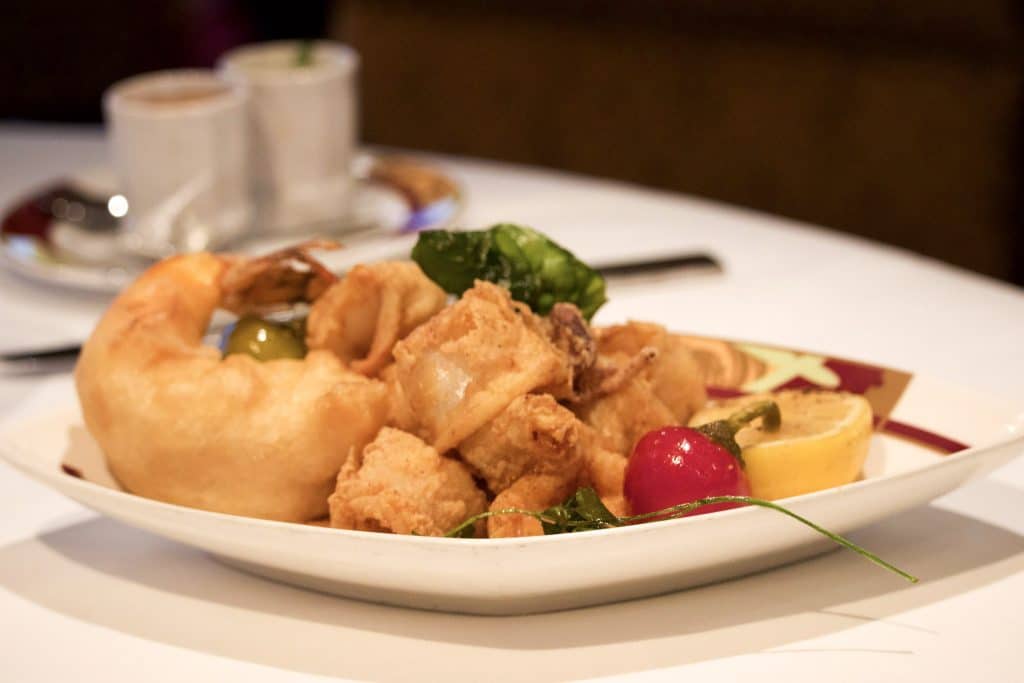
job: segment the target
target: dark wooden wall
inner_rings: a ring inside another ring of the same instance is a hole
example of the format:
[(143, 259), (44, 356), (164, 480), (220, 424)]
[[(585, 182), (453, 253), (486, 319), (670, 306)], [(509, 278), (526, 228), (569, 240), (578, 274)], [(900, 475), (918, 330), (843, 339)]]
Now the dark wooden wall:
[(751, 0), (729, 3), (693, 0), (590, 1), (348, 0), (340, 6), (334, 32), (363, 53), (363, 132), (368, 141), (550, 166), (687, 192), (816, 223), (905, 247), (996, 277), (1021, 279), (1018, 202), (1020, 187), (1021, 66), (1018, 18), (1012, 2), (846, 1), (842, 3)]
[(101, 91), (119, 78), (155, 68), (211, 65), (221, 51), (241, 42), (326, 35), (348, 41), (362, 53), (363, 135), (369, 142), (544, 165), (700, 195), (816, 223), (899, 245), (978, 271), (1024, 284), (1024, 236), (1022, 232), (1022, 71), (1020, 3), (1013, 0), (355, 0), (304, 0), (300, 4), (261, 0), (154, 0), (142, 4), (103, 0), (85, 3), (16, 1), (7, 9), (0, 33), (6, 59), (0, 61), (0, 117), (97, 122)]

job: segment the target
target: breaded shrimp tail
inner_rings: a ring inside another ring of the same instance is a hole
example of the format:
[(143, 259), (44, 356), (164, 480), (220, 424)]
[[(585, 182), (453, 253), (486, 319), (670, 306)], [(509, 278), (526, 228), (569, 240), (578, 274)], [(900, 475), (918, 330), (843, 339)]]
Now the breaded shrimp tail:
[[(215, 309), (227, 300), (235, 310), (245, 310), (246, 298), (224, 284), (244, 280), (248, 291), (259, 292), (258, 306), (267, 305), (267, 292), (288, 301), (323, 290), (328, 273), (303, 267), (291, 272), (270, 256), (256, 266), (277, 281), (252, 290), (252, 260), (203, 254), (173, 257), (150, 268), (114, 301), (84, 346), (75, 371), (75, 381), (86, 426), (106, 454), (112, 473), (128, 491), (168, 502), (215, 511), (280, 520), (303, 521), (325, 515), (336, 474), (349, 456), (371, 441), (387, 416), (386, 385), (351, 372), (329, 351), (313, 351), (304, 358), (260, 362), (246, 355), (232, 355), (222, 359), (219, 351), (200, 342)], [(231, 277), (241, 267), (248, 268), (246, 278)], [(296, 261), (296, 253), (284, 252), (285, 257)]]

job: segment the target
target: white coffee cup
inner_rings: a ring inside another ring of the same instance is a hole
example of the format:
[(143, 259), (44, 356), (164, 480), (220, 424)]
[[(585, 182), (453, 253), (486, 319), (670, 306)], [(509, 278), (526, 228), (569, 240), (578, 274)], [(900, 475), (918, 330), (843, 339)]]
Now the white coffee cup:
[(252, 192), (249, 177), (247, 94), (244, 86), (227, 81), (211, 70), (170, 70), (139, 75), (116, 83), (104, 94), (104, 107), (115, 170), (129, 206), (121, 237), (125, 248), (157, 259), (176, 252), (216, 249), (240, 237), (251, 228), (253, 216)]
[(226, 79), (246, 85), (251, 95), (252, 171), (258, 209), (258, 224), (261, 232), (276, 234), (296, 234), (333, 231), (343, 227), (351, 206), (353, 184), (351, 167), (357, 140), (357, 108), (356, 81), (359, 59), (353, 50), (341, 44), (323, 41), (305, 44), (293, 41), (277, 41), (240, 47), (224, 54), (218, 65)]

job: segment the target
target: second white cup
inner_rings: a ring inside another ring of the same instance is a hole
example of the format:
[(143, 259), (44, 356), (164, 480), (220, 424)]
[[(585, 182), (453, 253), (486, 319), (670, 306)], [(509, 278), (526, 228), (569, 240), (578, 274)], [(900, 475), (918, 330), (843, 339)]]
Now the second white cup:
[(297, 234), (335, 231), (343, 227), (351, 206), (353, 183), (351, 167), (357, 141), (357, 111), (356, 78), (359, 60), (356, 53), (345, 45), (321, 41), (305, 44), (292, 41), (281, 41), (244, 46), (226, 53), (217, 65), (226, 79), (246, 85), (250, 95), (250, 116), (252, 176), (257, 204), (258, 231), (267, 234)]

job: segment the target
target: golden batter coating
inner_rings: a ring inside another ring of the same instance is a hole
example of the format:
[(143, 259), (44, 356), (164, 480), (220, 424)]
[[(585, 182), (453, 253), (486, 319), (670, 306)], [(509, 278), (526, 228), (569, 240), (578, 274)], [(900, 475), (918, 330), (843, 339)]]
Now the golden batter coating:
[(432, 536), (441, 536), (471, 516), (483, 512), (487, 504), (485, 495), (477, 486), (465, 465), (453, 459), (445, 457), (413, 435), (391, 428), (384, 428), (360, 455), (347, 461), (338, 475), (336, 489), (329, 499), (331, 527)]
[[(649, 430), (685, 422), (707, 400), (700, 369), (684, 339), (648, 322), (592, 329), (573, 304), (556, 303), (548, 316), (537, 316), (499, 285), (479, 281), (450, 306), (445, 293), (411, 261), (358, 265), (340, 282), (308, 253), (310, 249), (335, 247), (331, 242), (309, 242), (259, 258), (206, 254), (173, 257), (153, 266), (115, 300), (83, 348), (74, 376), (86, 425), (106, 454), (112, 474), (130, 491), (159, 500), (216, 511), (288, 521), (308, 521), (329, 514), (331, 527), (439, 536), (484, 510), (518, 509), (539, 511), (563, 502), (581, 486), (592, 486), (610, 510), (621, 516), (630, 513), (622, 490), (628, 458), (636, 441)], [(311, 303), (304, 358), (259, 361), (245, 354), (222, 355), (201, 341), (216, 307), (243, 314), (286, 308), (297, 302)], [(496, 538), (542, 534), (542, 524), (527, 515), (501, 515), (477, 524), (477, 532)]]
[[(300, 298), (325, 277), (314, 268), (292, 272), (269, 256), (254, 263), (237, 257), (196, 254), (167, 259), (150, 268), (113, 302), (84, 346), (74, 374), (85, 424), (106, 455), (112, 473), (127, 490), (151, 498), (207, 510), (288, 521), (304, 521), (325, 515), (335, 475), (347, 458), (371, 440), (385, 420), (387, 406), (386, 385), (350, 372), (330, 352), (313, 351), (306, 358), (261, 362), (242, 354), (222, 359), (219, 350), (201, 344), (214, 309), (230, 298), (236, 310)], [(304, 265), (290, 249), (280, 257)], [(244, 291), (229, 288), (230, 283), (244, 283)], [(260, 275), (271, 280), (260, 284)]]
[(599, 356), (623, 363), (629, 358), (642, 354), (644, 349), (656, 349), (657, 355), (644, 371), (644, 376), (650, 381), (653, 392), (673, 414), (675, 424), (685, 424), (693, 414), (704, 405), (707, 399), (703, 375), (695, 357), (681, 337), (667, 332), (662, 326), (651, 323), (632, 321), (627, 324), (595, 329)]
[(332, 286), (312, 305), (307, 323), (307, 344), (310, 349), (325, 349), (333, 352), (359, 374), (373, 376), (392, 360), (392, 350), (396, 342), (445, 307), (446, 293), (422, 273), (418, 265), (412, 262), (384, 262), (367, 265), (356, 265), (343, 279)]
[(575, 481), (580, 470), (581, 460), (577, 447), (581, 425), (573, 413), (560, 405), (549, 395), (525, 395), (517, 398), (498, 416), (461, 443), (458, 448), (460, 456), (476, 475), (485, 481), (489, 489), (496, 493), (508, 488), (526, 474), (549, 474), (563, 479)]
[(449, 450), (501, 413), (515, 398), (556, 380), (565, 370), (562, 359), (550, 343), (534, 330), (535, 325), (524, 322), (524, 317), (532, 314), (514, 306), (506, 289), (479, 280), (459, 301), (443, 310), (396, 345), (394, 349), (397, 376), (409, 405), (420, 424), (419, 434), (440, 452)]
[[(489, 507), (492, 512), (511, 508), (523, 510), (540, 511), (565, 500), (576, 490), (576, 481), (557, 476), (542, 474), (529, 474), (517, 480), (514, 484), (497, 495)], [(487, 519), (487, 535), (491, 538), (517, 537), (543, 535), (542, 524), (532, 516), (513, 514), (492, 516)]]
[(388, 410), (385, 425), (412, 433), (417, 433), (418, 421), (410, 406), (403, 389), (398, 379), (396, 365), (393, 363), (380, 370), (379, 379), (386, 384), (388, 393)]
[(648, 431), (676, 423), (675, 415), (654, 393), (651, 382), (643, 375), (636, 375), (617, 391), (575, 408), (576, 414), (599, 434), (601, 446), (616, 453), (628, 457), (637, 441)]
[(628, 505), (623, 493), (625, 473), (629, 458), (622, 454), (611, 451), (602, 446), (602, 438), (591, 426), (581, 424), (579, 448), (584, 457), (578, 485), (593, 487), (605, 505), (616, 515), (624, 516), (629, 514)]

